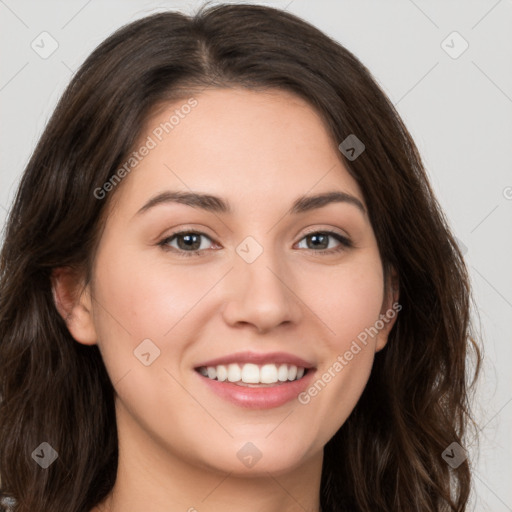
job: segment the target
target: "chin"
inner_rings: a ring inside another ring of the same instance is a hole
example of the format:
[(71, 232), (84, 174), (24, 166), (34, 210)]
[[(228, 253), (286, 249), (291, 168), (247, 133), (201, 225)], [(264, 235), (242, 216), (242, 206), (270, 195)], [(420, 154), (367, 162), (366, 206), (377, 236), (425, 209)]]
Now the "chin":
[[(222, 443), (215, 453), (213, 445), (204, 449), (208, 452), (208, 458), (202, 461), (211, 469), (225, 473), (231, 473), (246, 477), (255, 477), (268, 476), (268, 473), (275, 474), (281, 474), (286, 473), (304, 464), (311, 455), (305, 448), (304, 442), (290, 443), (283, 444), (281, 440), (277, 439), (273, 441), (267, 438), (268, 430), (263, 435), (240, 440), (231, 439), (229, 443)], [(290, 435), (289, 439), (301, 440), (301, 436), (294, 437)]]

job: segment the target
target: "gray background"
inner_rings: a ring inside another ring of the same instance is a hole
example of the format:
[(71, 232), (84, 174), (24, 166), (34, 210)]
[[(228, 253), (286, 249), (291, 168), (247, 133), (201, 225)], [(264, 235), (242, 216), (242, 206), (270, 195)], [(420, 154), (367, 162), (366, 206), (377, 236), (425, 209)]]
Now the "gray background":
[[(418, 145), (434, 188), (465, 254), (471, 275), (478, 311), (485, 348), (484, 368), (478, 393), (477, 416), (481, 431), (480, 457), (475, 460), (475, 489), (470, 510), (499, 512), (512, 510), (511, 432), (512, 428), (512, 379), (511, 375), (512, 287), (512, 4), (512, 0), (450, 1), (405, 0), (383, 1), (287, 0), (283, 2), (256, 2), (284, 8), (306, 19), (353, 51), (371, 71), (396, 106)], [(0, 226), (4, 225), (6, 213), (25, 165), (58, 99), (74, 72), (92, 50), (113, 31), (124, 24), (156, 11), (175, 9), (192, 14), (202, 2), (85, 0), (52, 1), (0, 0), (0, 44), (3, 52), (0, 67)], [(32, 43), (48, 52), (52, 43), (48, 36), (39, 36), (46, 30), (59, 46), (52, 55), (44, 59), (30, 47)], [(470, 47), (455, 59), (445, 51), (456, 52), (463, 48), (463, 41), (449, 34), (456, 30)], [(467, 445), (468, 451), (473, 455), (474, 447)]]

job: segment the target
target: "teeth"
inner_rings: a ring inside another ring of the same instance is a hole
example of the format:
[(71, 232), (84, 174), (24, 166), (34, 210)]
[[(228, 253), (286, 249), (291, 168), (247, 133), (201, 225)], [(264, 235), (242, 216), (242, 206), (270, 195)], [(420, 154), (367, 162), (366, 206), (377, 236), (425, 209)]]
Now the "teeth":
[(286, 364), (283, 364), (279, 366), (278, 373), (278, 377), (279, 381), (283, 382), (288, 380), (288, 368)]
[(240, 365), (235, 363), (227, 365), (222, 365), (203, 367), (199, 368), (199, 372), (204, 376), (213, 380), (217, 380), (222, 382), (226, 380), (233, 383), (258, 384), (271, 384), (297, 380), (301, 379), (305, 373), (305, 368), (293, 365), (281, 364), (266, 364), (261, 366), (250, 363)]
[(224, 381), (228, 379), (228, 369), (223, 365), (219, 365), (216, 367), (217, 373), (217, 375), (216, 376), (218, 381)]
[(278, 381), (278, 370), (274, 364), (267, 364), (261, 367), (259, 371), (260, 377), (260, 382), (268, 384), (275, 383)]
[(240, 367), (236, 364), (229, 364), (228, 367), (227, 376), (229, 381), (232, 382), (236, 382), (241, 380), (241, 372)]
[(258, 366), (254, 364), (246, 364), (242, 367), (241, 378), (242, 382), (247, 383), (256, 384), (260, 382), (260, 371)]

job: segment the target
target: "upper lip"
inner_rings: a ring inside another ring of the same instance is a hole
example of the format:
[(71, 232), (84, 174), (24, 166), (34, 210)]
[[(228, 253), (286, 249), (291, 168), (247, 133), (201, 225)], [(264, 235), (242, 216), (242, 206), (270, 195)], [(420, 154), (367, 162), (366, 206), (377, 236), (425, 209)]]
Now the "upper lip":
[(194, 368), (206, 367), (209, 366), (226, 365), (232, 363), (251, 363), (260, 365), (267, 364), (292, 364), (298, 367), (302, 367), (307, 369), (314, 368), (313, 364), (295, 355), (284, 352), (260, 353), (247, 351), (230, 354), (206, 361), (199, 364)]

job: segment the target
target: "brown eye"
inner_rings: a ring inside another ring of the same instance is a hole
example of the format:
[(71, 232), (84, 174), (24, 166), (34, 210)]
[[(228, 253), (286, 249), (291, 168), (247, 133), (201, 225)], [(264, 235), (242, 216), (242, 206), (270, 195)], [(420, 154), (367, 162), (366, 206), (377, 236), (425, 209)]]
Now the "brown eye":
[[(334, 232), (326, 231), (319, 231), (317, 232), (309, 233), (301, 240), (307, 240), (305, 248), (321, 253), (334, 253), (342, 250), (348, 247), (352, 247), (351, 241), (347, 238)], [(336, 247), (329, 247), (330, 243), (330, 239), (334, 239), (340, 244)]]
[[(205, 238), (211, 241), (210, 237), (203, 233), (194, 231), (180, 231), (172, 234), (164, 239), (158, 244), (166, 250), (176, 251), (179, 255), (188, 256), (197, 255), (208, 248), (208, 244), (202, 244), (203, 238)], [(175, 241), (177, 246), (171, 245)]]

